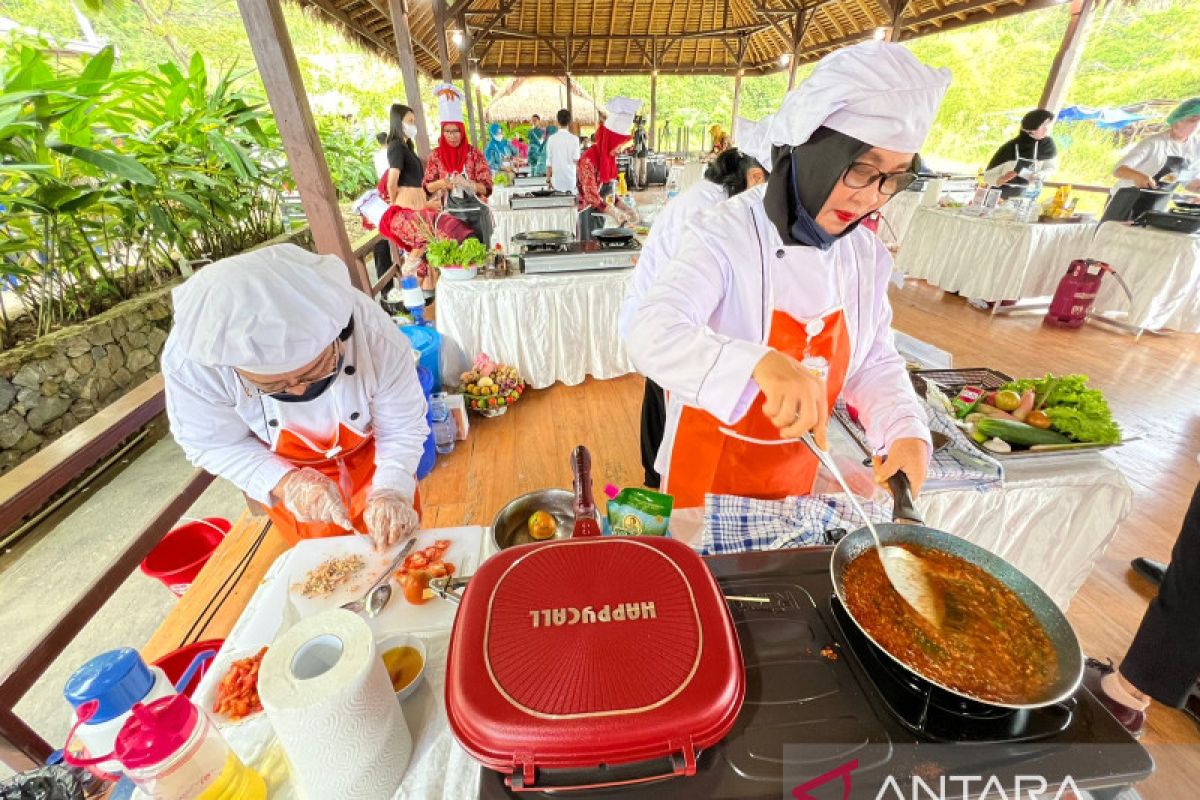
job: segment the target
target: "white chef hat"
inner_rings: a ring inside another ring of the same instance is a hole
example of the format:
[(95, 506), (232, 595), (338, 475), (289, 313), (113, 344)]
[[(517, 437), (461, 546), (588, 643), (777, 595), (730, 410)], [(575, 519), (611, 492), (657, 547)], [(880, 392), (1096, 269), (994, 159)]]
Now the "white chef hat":
[(807, 80), (786, 96), (770, 127), (769, 142), (775, 145), (798, 145), (807, 142), (817, 127), (825, 126), (873, 146), (901, 152), (917, 152), (924, 142), (951, 78), (950, 70), (933, 68), (921, 63), (904, 45), (872, 40), (837, 50), (821, 59)]
[(761, 120), (756, 122), (738, 116), (735, 121), (733, 134), (734, 144), (739, 151), (756, 159), (763, 168), (769, 172), (772, 166), (771, 149), (771, 143), (768, 134), (774, 115), (768, 115)]
[(174, 323), (172, 334), (188, 358), (204, 366), (234, 367), (265, 375), (290, 372), (313, 362), (337, 337), (350, 321), (355, 297), (345, 264), (335, 256), (314, 254), (292, 244), (280, 244), (225, 258), (204, 268), (173, 291)]
[(439, 123), (452, 122), (463, 122), (463, 103), (465, 96), (460, 89), (448, 83), (441, 83), (434, 90), (437, 98), (439, 119)]
[(634, 119), (643, 104), (642, 100), (619, 96), (609, 101), (605, 108), (607, 115), (604, 123), (604, 127), (616, 134), (623, 136), (630, 135)]

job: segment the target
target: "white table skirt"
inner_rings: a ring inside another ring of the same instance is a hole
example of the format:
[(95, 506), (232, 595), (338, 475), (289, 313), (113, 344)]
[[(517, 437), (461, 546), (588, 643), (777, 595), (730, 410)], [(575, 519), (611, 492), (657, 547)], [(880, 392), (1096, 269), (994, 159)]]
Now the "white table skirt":
[(1124, 315), (1126, 322), (1147, 330), (1170, 330), (1200, 334), (1200, 237), (1110, 222), (1100, 226), (1089, 251), (1089, 256), (1112, 266), (1128, 284), (1133, 295), (1132, 305), (1118, 283), (1109, 276), (1104, 279), (1093, 310), (1104, 314)]
[(509, 186), (494, 186), (489, 201), (489, 205), (494, 209), (509, 209), (509, 198), (516, 193), (523, 193), (530, 190)]
[(479, 353), (486, 353), (496, 361), (517, 367), (520, 375), (532, 388), (541, 389), (560, 381), (569, 385), (579, 384), (588, 376), (605, 380), (635, 371), (617, 331), (617, 312), (632, 277), (632, 269), (558, 275), (522, 275), (499, 279), (476, 279), (469, 281), (440, 281), (437, 289), (436, 312), (437, 328), (442, 336), (442, 372), (446, 383), (453, 383)]
[(884, 205), (880, 212), (885, 222), (879, 226), (879, 235), (885, 244), (894, 246), (902, 244), (916, 212), (923, 202), (925, 195), (921, 192), (904, 191), (896, 195)]
[(975, 217), (955, 209), (917, 208), (896, 259), (898, 268), (911, 278), (923, 279), (941, 289), (988, 301), (1051, 296), (1072, 260), (1087, 257), (1096, 224), (1032, 224)]
[(513, 210), (506, 207), (492, 207), (493, 228), (492, 245), (501, 244), (506, 253), (511, 252), (510, 241), (512, 236), (518, 233), (546, 230), (558, 230), (570, 232), (574, 236), (578, 229), (578, 212), (572, 208)]

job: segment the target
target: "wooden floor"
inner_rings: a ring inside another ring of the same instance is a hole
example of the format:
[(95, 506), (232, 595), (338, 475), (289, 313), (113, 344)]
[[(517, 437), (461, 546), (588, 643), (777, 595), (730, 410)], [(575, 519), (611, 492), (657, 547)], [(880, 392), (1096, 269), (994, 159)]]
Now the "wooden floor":
[[(1074, 602), (1069, 614), (1088, 654), (1120, 662), (1154, 589), (1128, 570), (1129, 561), (1140, 554), (1167, 561), (1194, 487), (1200, 480), (1200, 337), (1182, 335), (1133, 337), (1090, 326), (1074, 332), (1042, 328), (1039, 316), (992, 317), (968, 308), (965, 301), (918, 282), (909, 282), (903, 290), (892, 289), (896, 328), (953, 353), (956, 366), (989, 366), (1017, 376), (1080, 372), (1104, 389), (1127, 434), (1144, 437), (1111, 452), (1135, 490), (1134, 511)], [(591, 448), (597, 489), (610, 482), (618, 486), (641, 485), (638, 430), (642, 380), (635, 375), (613, 380), (527, 393), (505, 416), (489, 420), (473, 417), (470, 439), (443, 460), (421, 488), (427, 526), (486, 525), (499, 508), (518, 494), (541, 488), (570, 486), (569, 451), (579, 443)], [(1158, 763), (1156, 775), (1139, 787), (1146, 800), (1174, 800), (1196, 796), (1200, 778), (1200, 728), (1184, 714), (1155, 705), (1144, 740)]]

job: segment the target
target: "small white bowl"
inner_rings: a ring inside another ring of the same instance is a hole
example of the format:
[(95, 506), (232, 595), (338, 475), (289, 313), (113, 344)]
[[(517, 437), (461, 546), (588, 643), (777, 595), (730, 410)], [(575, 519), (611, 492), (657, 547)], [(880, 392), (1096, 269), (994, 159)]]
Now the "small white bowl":
[(427, 649), (422, 639), (411, 634), (391, 634), (378, 642), (377, 649), (381, 661), (384, 653), (392, 649), (404, 646), (412, 647), (417, 650), (421, 657), (422, 665), (416, 677), (406, 686), (396, 693), (397, 699), (403, 701), (413, 694), (424, 679), (427, 663)]
[(439, 270), (442, 278), (452, 281), (464, 281), (474, 279), (477, 275), (479, 267), (474, 266), (470, 267), (463, 267), (443, 268)]

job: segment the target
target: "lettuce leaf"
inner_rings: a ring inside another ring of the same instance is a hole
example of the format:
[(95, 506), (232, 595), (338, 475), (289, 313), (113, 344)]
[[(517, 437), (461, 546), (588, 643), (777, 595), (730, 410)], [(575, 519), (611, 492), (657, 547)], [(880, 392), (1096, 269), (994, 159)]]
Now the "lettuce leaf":
[(1048, 374), (1042, 378), (1016, 381), (1002, 387), (1020, 393), (1029, 388), (1034, 390), (1041, 406), (1051, 421), (1051, 428), (1078, 442), (1116, 444), (1121, 441), (1121, 430), (1112, 417), (1108, 404), (1101, 391), (1088, 387), (1088, 376), (1075, 374), (1058, 377)]

